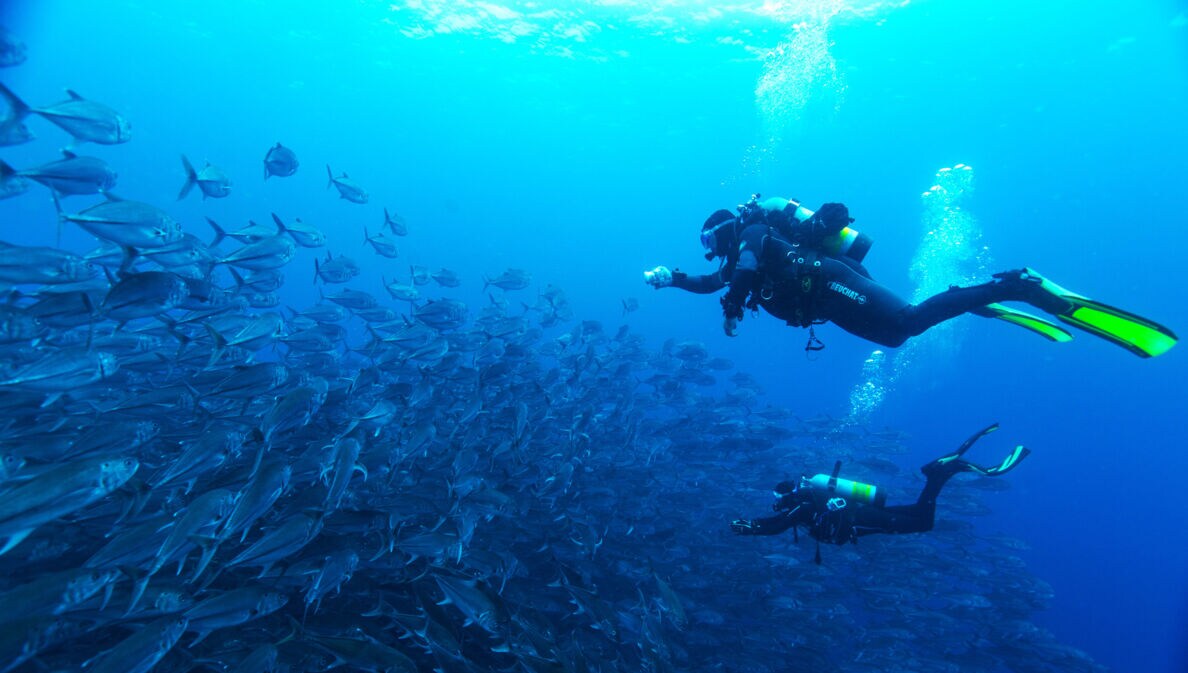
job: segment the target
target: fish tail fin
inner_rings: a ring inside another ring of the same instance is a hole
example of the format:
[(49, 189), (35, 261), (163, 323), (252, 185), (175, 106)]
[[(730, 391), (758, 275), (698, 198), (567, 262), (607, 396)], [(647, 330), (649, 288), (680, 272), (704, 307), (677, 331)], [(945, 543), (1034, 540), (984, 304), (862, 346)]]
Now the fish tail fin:
[(217, 363), (222, 356), (228, 345), (226, 339), (207, 323), (203, 323), (214, 344), (211, 353), (207, 366), (210, 367)]
[(328, 178), (327, 189), (328, 189), (332, 186), (334, 181), (331, 169), (328, 163), (326, 166)]
[(23, 541), (34, 530), (31, 528), (14, 532), (9, 537), (3, 548), (0, 548), (0, 555), (2, 555)]
[(187, 157), (183, 154), (181, 158), (186, 175), (186, 181), (180, 191), (177, 200), (181, 200), (185, 198), (192, 189), (197, 183), (197, 174)]
[(315, 274), (313, 280), (315, 286), (320, 275), (320, 268), (319, 263), (317, 258), (315, 257), (314, 261), (315, 265)]
[(484, 283), (483, 288), (483, 292), (487, 292), (486, 291), (490, 284), (490, 281), (488, 277), (484, 275), (483, 278)]
[(132, 614), (143, 595), (152, 576), (152, 573), (144, 572), (134, 580), (132, 591), (128, 607), (125, 615)]
[(224, 229), (212, 219), (207, 216), (206, 220), (210, 226), (214, 229), (215, 237), (209, 245), (208, 247), (212, 248), (217, 247), (219, 243), (225, 239), (227, 235)]
[(17, 171), (10, 165), (2, 160), (0, 160), (0, 180), (8, 179), (16, 175)]
[(276, 213), (271, 213), (273, 219), (278, 228), (278, 235), (284, 234), (290, 232), (285, 226), (282, 221)]
[(202, 554), (194, 570), (194, 573), (189, 583), (191, 584), (196, 583), (206, 570), (218, 549), (221, 541), (217, 536), (205, 536), (195, 535), (190, 537), (190, 540), (196, 543), (202, 550)]
[(303, 625), (299, 623), (290, 615), (286, 614), (290, 626), (291, 632), (276, 644), (279, 645), (295, 639), (304, 639), (305, 637), (306, 630)]
[(134, 247), (128, 246), (120, 246), (124, 254), (117, 275), (121, 277), (130, 272), (135, 263), (139, 253)]
[(245, 281), (241, 275), (232, 267), (228, 267), (230, 274), (233, 278), (234, 282), (236, 283), (237, 291), (242, 291)]
[(365, 237), (364, 244), (365, 244), (371, 241), (371, 238), (368, 231), (366, 226), (364, 224), (364, 231)]
[[(169, 373), (173, 373), (173, 368), (179, 363), (188, 345), (192, 342), (192, 338), (178, 330), (178, 322), (164, 315), (160, 315), (156, 318), (165, 324), (167, 332), (178, 341), (178, 350), (171, 361), (161, 356), (169, 365)], [(201, 395), (195, 392), (195, 402), (200, 401)]]
[(32, 112), (32, 108), (22, 100), (4, 84), (0, 81), (0, 98), (4, 99), (11, 109), (11, 115), (3, 121), (3, 129), (18, 124), (21, 120)]

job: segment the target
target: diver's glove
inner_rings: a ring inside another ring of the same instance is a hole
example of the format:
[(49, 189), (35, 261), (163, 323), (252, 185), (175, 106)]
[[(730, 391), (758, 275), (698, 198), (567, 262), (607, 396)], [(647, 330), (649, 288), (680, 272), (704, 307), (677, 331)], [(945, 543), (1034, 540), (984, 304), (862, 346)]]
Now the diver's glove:
[(724, 321), (723, 325), (725, 334), (730, 337), (736, 336), (736, 330), (739, 322), (743, 316), (743, 308), (732, 299), (730, 291), (720, 298), (720, 303), (723, 309)]
[(673, 279), (673, 274), (666, 266), (659, 266), (651, 270), (644, 272), (644, 281), (656, 289), (671, 286)]
[(729, 524), (733, 533), (740, 535), (755, 535), (757, 527), (753, 521), (748, 519), (736, 519)]
[(818, 209), (809, 221), (810, 228), (813, 236), (818, 237), (830, 236), (842, 231), (847, 225), (855, 221), (849, 214), (846, 204), (836, 203), (825, 203)]
[(731, 337), (737, 336), (738, 319), (733, 317), (725, 317), (723, 326), (726, 336)]

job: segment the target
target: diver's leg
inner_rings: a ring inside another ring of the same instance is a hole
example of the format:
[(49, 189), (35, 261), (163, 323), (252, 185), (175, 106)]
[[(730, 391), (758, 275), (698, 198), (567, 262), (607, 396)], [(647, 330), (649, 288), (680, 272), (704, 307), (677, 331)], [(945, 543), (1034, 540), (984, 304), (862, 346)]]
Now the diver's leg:
[(921, 303), (906, 307), (903, 318), (905, 328), (914, 336), (922, 333), (931, 327), (965, 313), (997, 302), (1024, 299), (1019, 293), (1007, 283), (991, 282), (967, 287), (952, 287), (927, 299)]
[(1029, 450), (1021, 446), (1016, 447), (999, 466), (985, 467), (968, 462), (962, 457), (978, 439), (996, 430), (999, 424), (995, 423), (981, 430), (970, 437), (955, 451), (930, 462), (922, 467), (921, 471), (926, 477), (926, 482), (915, 504), (909, 505), (892, 506), (881, 508), (867, 506), (860, 510), (855, 522), (855, 531), (858, 536), (876, 533), (903, 533), (926, 532), (933, 528), (937, 498), (948, 480), (959, 472), (972, 472), (985, 476), (998, 476), (1011, 470), (1029, 454)]
[(856, 537), (881, 533), (894, 533), (899, 534), (925, 532), (932, 530), (934, 521), (935, 498), (931, 505), (916, 504), (884, 507), (864, 506), (856, 514), (853, 526)]
[(1071, 305), (1069, 301), (1055, 293), (1045, 290), (1042, 278), (1027, 269), (995, 273), (993, 281), (967, 287), (952, 287), (908, 308), (904, 316), (905, 327), (915, 336), (940, 323), (962, 314), (996, 303), (1006, 301), (1023, 301), (1048, 313), (1059, 314), (1067, 312)]
[(996, 274), (994, 281), (967, 287), (952, 287), (914, 306), (846, 263), (830, 258), (822, 258), (818, 295), (817, 317), (834, 322), (848, 332), (884, 346), (894, 347), (938, 324), (970, 311), (1003, 301), (1023, 301), (1051, 313), (1060, 313), (1067, 310), (1070, 304), (1067, 300), (1044, 289), (1035, 275), (1024, 270)]
[(945, 464), (935, 460), (922, 468), (927, 480), (916, 503), (908, 505), (889, 506), (881, 508), (867, 506), (862, 508), (855, 522), (855, 531), (858, 536), (879, 533), (912, 533), (925, 532), (933, 530), (937, 498), (947, 481), (958, 472), (965, 471), (966, 462), (959, 459), (952, 459)]
[[(938, 324), (967, 312), (983, 310), (993, 304), (1008, 301), (1022, 301), (1057, 317), (1064, 322), (1121, 346), (1142, 357), (1151, 357), (1164, 353), (1176, 344), (1177, 336), (1167, 327), (1138, 315), (1093, 300), (1064, 289), (1029, 268), (995, 274), (992, 282), (966, 287), (953, 287), (912, 306), (849, 266), (830, 258), (823, 258), (817, 317), (835, 322), (847, 331), (884, 346), (894, 347)], [(1053, 339), (1050, 322), (1041, 332)]]
[(897, 347), (913, 334), (905, 330), (902, 318), (904, 310), (910, 306), (906, 301), (888, 289), (860, 273), (851, 266), (831, 258), (821, 258), (821, 270), (817, 277), (819, 285), (817, 292), (816, 318), (831, 321), (850, 333), (886, 347)]

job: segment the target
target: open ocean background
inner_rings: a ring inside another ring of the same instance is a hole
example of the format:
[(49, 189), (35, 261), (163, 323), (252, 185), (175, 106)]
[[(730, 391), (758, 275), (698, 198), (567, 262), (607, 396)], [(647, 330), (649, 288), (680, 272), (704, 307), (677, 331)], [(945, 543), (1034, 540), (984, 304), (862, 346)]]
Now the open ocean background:
[[(906, 2), (413, 2), (85, 2), (5, 0), (0, 22), (28, 45), (28, 62), (0, 72), (3, 82), (34, 105), (62, 100), (65, 87), (118, 109), (134, 126), (130, 144), (83, 147), (119, 171), (118, 194), (160, 206), (204, 239), (206, 216), (235, 227), (273, 211), (320, 225), (333, 252), (358, 259), (364, 271), (349, 286), (384, 295), (380, 277), (407, 279), (409, 263), (450, 267), (464, 283), (449, 295), (482, 307), (482, 276), (515, 266), (532, 271), (535, 285), (563, 286), (578, 318), (629, 325), (655, 348), (669, 338), (698, 340), (761, 382), (768, 400), (805, 418), (852, 415), (852, 392), (866, 383), (884, 399), (861, 410), (864, 424), (909, 434), (912, 453), (890, 458), (910, 471), (993, 420), (1004, 427), (973, 459), (996, 460), (1008, 442), (1025, 443), (1035, 454), (1008, 478), (1013, 488), (984, 498), (994, 512), (975, 521), (979, 533), (1022, 539), (1029, 571), (1052, 584), (1056, 598), (1034, 621), (1114, 670), (1171, 673), (1188, 671), (1188, 472), (1184, 346), (1146, 362), (1079, 331), (1073, 344), (1050, 344), (1008, 325), (968, 316), (888, 358), (879, 372), (862, 369), (875, 347), (828, 325), (816, 330), (828, 349), (806, 359), (803, 333), (766, 316), (746, 317), (735, 340), (723, 336), (717, 299), (644, 286), (640, 272), (659, 264), (708, 273), (696, 236), (705, 216), (757, 193), (801, 198), (810, 207), (841, 200), (876, 242), (865, 264), (882, 284), (911, 296), (920, 273), (956, 270), (984, 281), (991, 272), (1031, 265), (1062, 285), (1187, 332), (1188, 10), (1171, 0), (1062, 2), (929, 0)], [(972, 165), (975, 190), (961, 202), (976, 227), (964, 246), (922, 250), (927, 191), (942, 167)], [(24, 245), (55, 245), (56, 215), (47, 193), (35, 186), (27, 195), (0, 202), (0, 239)], [(183, 154), (221, 166), (235, 183), (229, 199), (176, 201)], [(1, 158), (18, 168), (50, 161), (69, 137), (42, 120), (30, 118), (36, 142), (2, 149)], [(378, 230), (384, 206), (405, 216), (411, 229), (395, 261), (362, 249), (363, 226)], [(302, 167), (292, 178), (261, 180), (261, 158), (278, 140), (297, 151)], [(316, 302), (311, 252), (287, 269), (286, 305)], [(358, 207), (325, 189), (325, 163), (368, 187), (372, 202)], [(762, 482), (738, 497), (739, 515), (763, 512), (769, 505)], [(91, 236), (67, 223), (60, 247), (81, 252), (95, 247)], [(772, 465), (772, 472), (826, 471), (829, 465)], [(634, 298), (640, 308), (624, 315), (622, 301)], [(986, 248), (971, 267), (970, 244)]]

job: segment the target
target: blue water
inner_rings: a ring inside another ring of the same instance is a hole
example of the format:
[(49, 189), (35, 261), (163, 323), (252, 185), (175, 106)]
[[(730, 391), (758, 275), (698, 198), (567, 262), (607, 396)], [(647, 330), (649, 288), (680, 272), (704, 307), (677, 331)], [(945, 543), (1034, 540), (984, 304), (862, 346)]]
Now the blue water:
[[(1176, 2), (1008, 2), (768, 3), (764, 12), (758, 3), (515, 3), (504, 6), (464, 2), (317, 2), (91, 3), (7, 1), (1, 22), (29, 45), (29, 61), (0, 75), (30, 103), (57, 101), (66, 87), (120, 110), (133, 123), (133, 142), (86, 149), (110, 161), (121, 174), (117, 193), (165, 207), (191, 232), (204, 234), (204, 215), (236, 227), (274, 212), (322, 226), (332, 251), (349, 253), (365, 267), (356, 287), (382, 295), (380, 277), (407, 279), (409, 262), (453, 268), (465, 281), (454, 296), (480, 305), (481, 276), (517, 266), (565, 289), (578, 316), (619, 324), (622, 299), (636, 297), (641, 308), (624, 319), (656, 345), (671, 337), (699, 339), (759, 378), (771, 399), (805, 416), (844, 416), (872, 346), (829, 326), (817, 331), (829, 348), (806, 359), (803, 334), (767, 317), (745, 319), (738, 339), (723, 337), (715, 299), (644, 287), (639, 272), (660, 263), (704, 273), (695, 232), (706, 215), (757, 192), (848, 203), (859, 228), (877, 241), (866, 263), (877, 279), (910, 296), (909, 269), (923, 233), (921, 196), (940, 168), (963, 162), (976, 170), (976, 193), (966, 202), (998, 269), (1032, 265), (1066, 286), (1188, 332), (1183, 195), (1188, 171), (1188, 13)], [(1053, 606), (1035, 621), (1117, 671), (1188, 671), (1188, 558), (1182, 382), (1188, 374), (1184, 348), (1147, 362), (1085, 334), (1058, 346), (1004, 325), (966, 317), (948, 344), (919, 349), (869, 420), (911, 434), (915, 453), (896, 462), (920, 463), (992, 420), (1004, 424), (1000, 434), (1034, 448), (1035, 455), (1010, 478), (1015, 488), (987, 499), (995, 514), (977, 522), (981, 532), (1025, 539), (1029, 568), (1057, 591)], [(49, 197), (38, 191), (0, 203), (0, 233), (13, 243), (53, 245), (55, 215)], [(183, 180), (178, 153), (220, 165), (236, 183), (228, 199), (173, 201)], [(411, 231), (394, 263), (360, 250), (363, 226), (378, 230), (385, 206), (407, 217)], [(45, 162), (69, 138), (46, 123), (30, 120), (39, 141), (2, 152), (16, 167)], [(293, 179), (261, 181), (261, 158), (277, 140), (297, 150), (303, 166)], [(325, 190), (325, 163), (371, 190), (371, 204), (351, 205)], [(317, 298), (296, 264), (284, 289), (295, 304)], [(84, 251), (94, 243), (78, 229), (66, 228), (61, 247)], [(781, 60), (768, 53), (782, 43), (800, 50)], [(780, 95), (756, 97), (765, 76)], [(793, 24), (803, 20), (801, 43), (792, 42)]]

